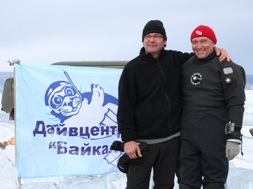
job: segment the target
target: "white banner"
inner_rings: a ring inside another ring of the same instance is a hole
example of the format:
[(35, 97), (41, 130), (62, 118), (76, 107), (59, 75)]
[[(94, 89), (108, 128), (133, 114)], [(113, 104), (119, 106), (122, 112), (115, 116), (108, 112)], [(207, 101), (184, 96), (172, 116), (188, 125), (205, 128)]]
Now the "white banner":
[(97, 175), (104, 174), (118, 170), (116, 166), (117, 160), (121, 154), (119, 153), (110, 153), (110, 147), (113, 141), (120, 140), (116, 116), (118, 104), (118, 82), (123, 69), (85, 67), (46, 65), (22, 65), (15, 65), (16, 97), (16, 104), (15, 108), (16, 114), (17, 165), (19, 178), (57, 177), (60, 176), (85, 175)]

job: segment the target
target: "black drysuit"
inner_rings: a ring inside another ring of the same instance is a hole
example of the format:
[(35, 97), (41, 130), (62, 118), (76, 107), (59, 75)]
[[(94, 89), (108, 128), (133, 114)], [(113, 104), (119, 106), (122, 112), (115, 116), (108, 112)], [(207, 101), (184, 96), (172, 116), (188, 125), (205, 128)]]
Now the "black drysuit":
[(228, 169), (228, 161), (225, 153), (225, 149), (227, 137), (225, 134), (225, 126), (229, 121), (233, 122), (237, 127), (237, 131), (241, 130), (243, 117), (245, 96), (244, 89), (246, 81), (244, 69), (240, 66), (234, 63), (229, 63), (225, 61), (221, 63), (214, 52), (205, 59), (199, 59), (195, 56), (190, 59), (183, 65), (182, 70), (183, 84), (182, 88), (183, 92), (182, 100), (183, 104), (182, 127), (181, 133), (182, 143), (182, 156), (181, 175), (182, 183), (188, 186), (192, 189), (200, 188), (201, 185), (206, 185), (210, 183), (218, 183), (223, 189), (227, 179)]

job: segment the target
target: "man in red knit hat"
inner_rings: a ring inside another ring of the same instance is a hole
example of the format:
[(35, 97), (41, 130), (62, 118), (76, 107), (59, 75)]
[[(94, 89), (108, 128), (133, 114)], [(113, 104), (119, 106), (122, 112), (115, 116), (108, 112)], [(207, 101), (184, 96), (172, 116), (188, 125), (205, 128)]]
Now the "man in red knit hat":
[(183, 107), (181, 135), (182, 141), (181, 168), (180, 172), (181, 180), (180, 189), (200, 189), (202, 184), (204, 189), (223, 189), (227, 179), (228, 171), (228, 160), (232, 160), (235, 156), (239, 154), (242, 137), (240, 130), (241, 130), (243, 117), (245, 97), (244, 89), (245, 85), (245, 73), (243, 68), (237, 64), (224, 60), (221, 64), (215, 53), (214, 47), (217, 42), (216, 36), (213, 30), (209, 26), (201, 25), (194, 29), (190, 37), (193, 51), (195, 55), (185, 62), (182, 67), (183, 82), (182, 83), (182, 90), (183, 94), (182, 99)]

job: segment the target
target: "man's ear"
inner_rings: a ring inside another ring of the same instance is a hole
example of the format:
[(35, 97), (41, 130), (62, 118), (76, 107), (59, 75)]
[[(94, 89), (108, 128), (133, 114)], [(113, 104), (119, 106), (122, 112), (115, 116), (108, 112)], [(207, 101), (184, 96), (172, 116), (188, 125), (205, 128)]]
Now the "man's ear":
[(165, 48), (167, 45), (167, 41), (165, 41), (164, 46)]

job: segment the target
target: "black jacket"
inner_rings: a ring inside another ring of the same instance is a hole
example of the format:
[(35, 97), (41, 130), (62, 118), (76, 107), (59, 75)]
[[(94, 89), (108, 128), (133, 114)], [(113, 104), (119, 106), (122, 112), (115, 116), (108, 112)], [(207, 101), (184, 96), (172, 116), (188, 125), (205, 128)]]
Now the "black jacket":
[[(242, 127), (243, 114), (244, 110), (245, 94), (244, 90), (246, 82), (244, 69), (240, 66), (234, 63), (224, 61), (221, 63), (215, 53), (214, 51), (210, 56), (206, 58), (201, 60), (194, 56), (185, 63), (184, 63), (182, 72), (183, 76), (183, 95), (182, 99), (183, 107), (183, 111), (188, 114), (195, 115), (199, 115), (217, 112), (223, 110), (227, 110), (227, 122), (230, 121), (235, 123), (236, 127)], [(200, 77), (202, 78), (195, 81), (194, 80), (195, 77)]]
[(156, 59), (150, 54), (145, 54), (144, 48), (142, 48), (139, 56), (129, 62), (125, 67), (122, 73), (119, 83), (119, 90), (118, 99), (119, 99), (117, 116), (119, 132), (121, 133), (122, 139), (125, 142), (138, 139), (158, 139), (167, 137), (179, 131), (181, 127), (180, 121), (181, 109), (180, 76), (182, 64), (194, 54), (185, 53), (169, 50), (162, 50), (159, 57)]

